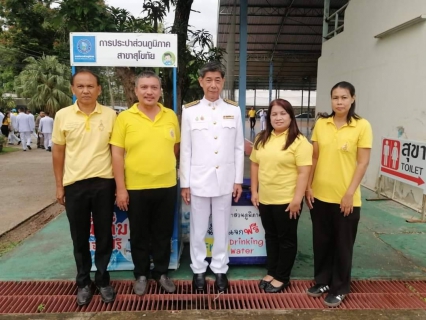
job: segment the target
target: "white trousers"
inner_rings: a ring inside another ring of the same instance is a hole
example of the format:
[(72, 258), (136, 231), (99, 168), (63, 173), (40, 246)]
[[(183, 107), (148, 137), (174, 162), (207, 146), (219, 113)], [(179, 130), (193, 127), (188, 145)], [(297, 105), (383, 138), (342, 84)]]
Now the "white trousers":
[(19, 142), (20, 140), (15, 134), (13, 130), (9, 132), (9, 138), (8, 136), (9, 143), (14, 143), (14, 141)]
[(52, 133), (43, 133), (44, 141), (44, 146), (47, 150), (47, 148), (52, 146), (52, 140), (51, 142), (52, 137)]
[(31, 145), (31, 132), (20, 132), (21, 143), (24, 151), (25, 150), (28, 148), (26, 147)]
[(265, 120), (261, 120), (261, 130), (265, 130), (266, 128), (266, 121)]
[(194, 273), (202, 273), (206, 272), (208, 264), (205, 260), (207, 253), (205, 239), (206, 234), (208, 229), (210, 212), (212, 215), (212, 223), (214, 239), (214, 243), (212, 249), (212, 257), (210, 265), (210, 269), (215, 273), (226, 273), (228, 269), (229, 257), (228, 247), (229, 245), (229, 228), (232, 199), (232, 194), (216, 197), (202, 197), (191, 195), (190, 231), (190, 244), (191, 268)]

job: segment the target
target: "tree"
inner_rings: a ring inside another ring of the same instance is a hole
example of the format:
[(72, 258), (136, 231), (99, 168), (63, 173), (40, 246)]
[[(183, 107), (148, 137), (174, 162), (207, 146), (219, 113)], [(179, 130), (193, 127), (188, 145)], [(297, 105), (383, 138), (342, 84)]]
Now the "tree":
[(49, 22), (56, 14), (56, 10), (50, 7), (52, 0), (0, 0), (0, 17), (2, 17), (0, 33), (0, 86), (10, 91), (13, 87), (13, 78), (21, 72), (26, 64), (22, 62), (28, 56), (40, 57), (44, 54), (48, 55), (55, 53), (54, 43), (56, 35), (56, 31)]
[(47, 111), (54, 115), (56, 111), (72, 103), (69, 81), (71, 74), (69, 67), (63, 64), (59, 63), (55, 56), (44, 56), (38, 59), (31, 57), (24, 59), (27, 65), (15, 80), (15, 89), (18, 95), (30, 99), (28, 106), (31, 110), (36, 111), (42, 110)]

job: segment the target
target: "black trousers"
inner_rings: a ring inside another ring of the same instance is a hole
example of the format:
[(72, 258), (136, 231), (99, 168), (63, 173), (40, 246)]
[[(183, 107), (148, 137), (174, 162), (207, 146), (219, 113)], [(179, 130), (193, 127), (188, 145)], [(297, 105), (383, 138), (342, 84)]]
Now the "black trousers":
[(253, 117), (248, 118), (250, 119), (250, 128), (253, 129), (254, 129), (256, 123), (256, 119), (257, 118)]
[(78, 287), (83, 287), (91, 284), (90, 273), (92, 263), (89, 245), (89, 241), (92, 215), (96, 242), (95, 263), (97, 270), (95, 274), (95, 281), (96, 285), (101, 287), (109, 285), (110, 277), (107, 268), (111, 255), (113, 247), (112, 232), (112, 226), (115, 196), (115, 183), (114, 179), (91, 178), (75, 182), (75, 183), (65, 187), (65, 206), (67, 215), (70, 225), (71, 236), (73, 243), (75, 260), (77, 268), (77, 275), (76, 280)]
[(9, 133), (9, 126), (7, 125), (2, 125), (1, 128), (1, 132), (6, 138), (7, 140)]
[(142, 276), (149, 277), (150, 261), (150, 254), (152, 254), (154, 265), (151, 276), (155, 279), (159, 279), (161, 275), (167, 274), (170, 259), (171, 247), (171, 239), (173, 231), (174, 212), (177, 196), (177, 185), (169, 188), (164, 188), (140, 190), (128, 190), (129, 196), (129, 200), (128, 215), (130, 227), (130, 239), (132, 259), (134, 264), (134, 274), (135, 278)]
[(265, 237), (267, 256), (267, 269), (268, 274), (281, 282), (286, 283), (290, 280), (290, 275), (297, 253), (297, 230), (299, 218), (295, 219), (289, 219), (289, 212), (285, 212), (289, 204), (279, 205), (269, 205), (259, 204), (259, 210), (262, 223), (265, 230)]
[(339, 204), (324, 202), (315, 198), (312, 211), (310, 211), (311, 215), (313, 230), (314, 272), (315, 280), (317, 284), (327, 284), (330, 288), (330, 293), (335, 295), (342, 294), (346, 294), (350, 292), (351, 271), (352, 266), (353, 248), (355, 242), (360, 215), (360, 207), (353, 207), (353, 213), (346, 217), (341, 213)]

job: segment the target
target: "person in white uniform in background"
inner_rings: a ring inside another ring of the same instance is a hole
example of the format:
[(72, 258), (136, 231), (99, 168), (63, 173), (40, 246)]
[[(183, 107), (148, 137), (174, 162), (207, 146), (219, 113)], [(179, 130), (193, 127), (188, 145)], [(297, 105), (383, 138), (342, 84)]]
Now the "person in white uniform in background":
[(21, 141), (15, 134), (15, 130), (17, 133), (17, 128), (16, 130), (17, 124), (17, 120), (16, 109), (12, 109), (10, 114), (11, 124), (11, 129), (9, 133), (9, 143), (10, 145), (14, 145), (14, 141), (16, 141), (18, 144), (19, 145)]
[(266, 128), (266, 111), (263, 109), (261, 109), (260, 113), (259, 111), (261, 126), (261, 130), (265, 130)]
[(220, 94), (223, 88), (225, 70), (220, 62), (208, 62), (199, 72), (199, 82), (204, 92), (204, 98), (185, 105), (182, 112), (180, 166), (180, 176), (181, 194), (184, 202), (191, 205), (190, 226), (190, 243), (191, 267), (194, 274), (193, 283), (195, 290), (205, 290), (205, 273), (209, 263), (205, 260), (207, 252), (205, 238), (209, 223), (209, 217), (212, 213), (212, 220), (214, 239), (210, 268), (216, 276), (215, 285), (219, 292), (225, 291), (228, 287), (227, 274), (229, 258), (228, 248), (229, 244), (229, 223), (231, 211), (232, 198), (237, 202), (241, 196), (242, 190), (244, 158), (244, 139), (241, 115), (241, 111), (236, 102), (220, 98)]
[(43, 134), (44, 140), (44, 146), (46, 150), (47, 151), (51, 152), (52, 140), (51, 142), (52, 137), (53, 127), (53, 118), (51, 118), (49, 112), (45, 111), (45, 116), (40, 119), (39, 126), (39, 132)]
[[(20, 133), (20, 137), (22, 142), (23, 151), (26, 151), (27, 149), (31, 150), (31, 133), (34, 131), (35, 127), (34, 119), (32, 115), (30, 116), (24, 113), (24, 108), (21, 107), (18, 109), (19, 113), (16, 119), (16, 123), (17, 125), (16, 130)], [(33, 118), (31, 122), (31, 117)]]

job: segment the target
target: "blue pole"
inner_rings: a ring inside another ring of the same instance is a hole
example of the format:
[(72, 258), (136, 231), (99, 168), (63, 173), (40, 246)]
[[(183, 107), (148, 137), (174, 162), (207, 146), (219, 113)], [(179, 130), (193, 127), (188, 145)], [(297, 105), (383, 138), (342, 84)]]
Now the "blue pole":
[[(71, 69), (72, 73), (73, 76), (76, 72), (76, 70), (75, 66), (73, 66), (71, 67), (72, 71)], [(72, 97), (72, 101), (74, 104), (76, 100), (76, 96), (74, 94)]]
[(240, 35), (239, 54), (240, 52), (239, 68), (240, 72), (239, 77), (239, 105), (241, 109), (242, 118), (243, 124), (243, 131), (245, 128), (244, 122), (245, 124), (246, 106), (246, 89), (247, 85), (246, 81), (247, 75), (247, 13), (248, 9), (247, 0), (240, 0)]
[(272, 96), (273, 82), (273, 63), (274, 62), (270, 61), (269, 72), (269, 104), (272, 100)]
[(178, 114), (177, 105), (177, 69), (175, 66), (173, 69), (173, 110), (174, 110), (176, 114)]

